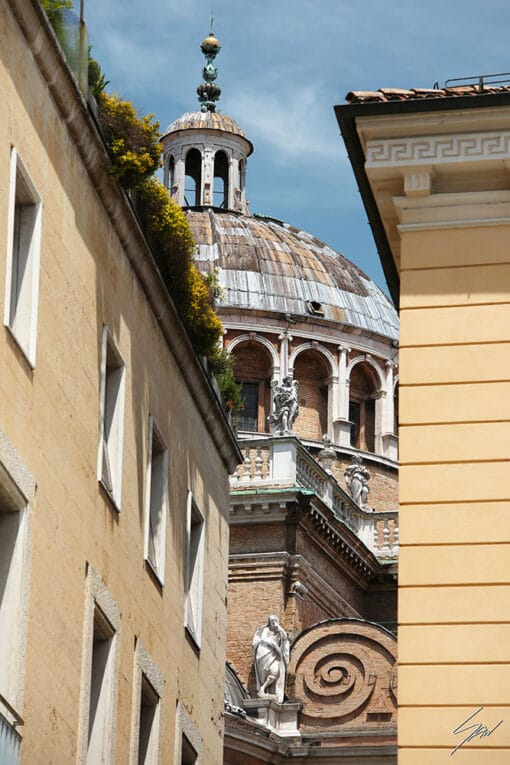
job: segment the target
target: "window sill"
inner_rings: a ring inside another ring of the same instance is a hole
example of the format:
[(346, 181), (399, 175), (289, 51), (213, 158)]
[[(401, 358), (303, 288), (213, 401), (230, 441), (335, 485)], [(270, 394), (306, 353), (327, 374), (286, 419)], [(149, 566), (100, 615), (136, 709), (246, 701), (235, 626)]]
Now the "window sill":
[(193, 648), (198, 655), (200, 654), (201, 646), (200, 642), (198, 638), (195, 634), (193, 630), (186, 624), (184, 626), (186, 635)]
[(102, 478), (99, 478), (98, 481), (102, 492), (106, 497), (109, 503), (116, 512), (120, 514), (120, 505), (117, 501), (112, 493), (104, 482)]
[(0, 694), (0, 714), (7, 722), (12, 728), (15, 728), (24, 725), (24, 721), (13, 706), (10, 704), (4, 696)]
[(164, 585), (164, 581), (155, 567), (147, 557), (145, 557), (144, 560), (145, 567), (148, 573), (160, 591), (162, 592)]
[(7, 330), (9, 335), (15, 343), (17, 349), (22, 355), (24, 360), (29, 366), (32, 371), (35, 369), (35, 357), (32, 359), (24, 346), (18, 338), (13, 330), (9, 324), (4, 324)]

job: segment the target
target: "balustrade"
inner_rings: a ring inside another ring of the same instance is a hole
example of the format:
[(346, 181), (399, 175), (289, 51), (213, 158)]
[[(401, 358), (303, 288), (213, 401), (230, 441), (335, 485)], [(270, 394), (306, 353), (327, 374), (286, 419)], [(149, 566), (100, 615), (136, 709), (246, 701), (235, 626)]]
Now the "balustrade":
[(330, 508), (338, 519), (356, 535), (379, 558), (393, 559), (398, 556), (399, 543), (397, 511), (376, 512), (359, 508), (339, 485), (334, 477), (322, 468), (296, 438), (280, 438), (256, 439), (242, 440), (240, 444), (243, 455), (243, 461), (231, 478), (231, 488), (233, 492), (255, 488), (286, 486), (299, 486), (312, 491)]

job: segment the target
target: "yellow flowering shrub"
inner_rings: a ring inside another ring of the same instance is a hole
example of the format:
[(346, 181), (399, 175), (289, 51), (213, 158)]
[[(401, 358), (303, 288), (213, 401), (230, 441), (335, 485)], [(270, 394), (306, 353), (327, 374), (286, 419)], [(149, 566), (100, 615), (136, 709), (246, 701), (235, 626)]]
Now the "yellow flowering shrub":
[(112, 164), (110, 172), (127, 189), (135, 191), (135, 206), (162, 275), (196, 352), (207, 358), (212, 372), (216, 375), (227, 408), (234, 411), (243, 407), (239, 385), (235, 382), (231, 358), (218, 347), (223, 328), (215, 309), (220, 290), (216, 277), (205, 278), (194, 264), (195, 245), (188, 221), (180, 207), (173, 201), (164, 185), (153, 175), (161, 160), (161, 146), (159, 142), (159, 123), (155, 122), (152, 114), (140, 118), (130, 102), (102, 92), (98, 101), (102, 131)]
[(161, 161), (161, 146), (159, 142), (159, 124), (151, 113), (140, 118), (131, 102), (120, 98), (116, 93), (112, 95), (102, 92), (99, 96), (100, 123), (112, 164), (109, 172), (127, 189), (135, 189), (157, 170)]

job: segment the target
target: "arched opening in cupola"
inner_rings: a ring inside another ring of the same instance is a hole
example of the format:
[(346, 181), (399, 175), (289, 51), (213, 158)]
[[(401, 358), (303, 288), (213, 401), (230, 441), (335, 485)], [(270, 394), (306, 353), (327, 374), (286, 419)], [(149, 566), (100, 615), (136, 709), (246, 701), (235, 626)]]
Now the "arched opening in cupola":
[(351, 423), (351, 447), (371, 452), (375, 452), (375, 413), (376, 395), (378, 388), (376, 374), (369, 364), (361, 362), (353, 367), (350, 377), (349, 400), (349, 419)]
[(220, 150), (215, 153), (214, 162), (213, 205), (216, 207), (226, 209), (228, 208), (228, 186), (229, 164), (227, 155), (224, 151)]
[(184, 206), (199, 206), (201, 202), (202, 170), (202, 157), (200, 152), (197, 148), (192, 148), (186, 153), (185, 166), (185, 185)]
[(236, 346), (232, 353), (234, 364), (234, 373), (236, 381), (241, 384), (241, 395), (244, 401), (244, 407), (236, 417), (235, 424), (238, 431), (257, 432), (269, 432), (267, 417), (270, 412), (270, 385), (272, 365), (272, 360), (269, 352), (259, 343), (255, 341), (247, 341)]
[(301, 351), (294, 362), (294, 379), (299, 382), (298, 394), (299, 412), (293, 428), (299, 438), (318, 441), (328, 432), (328, 386), (327, 381), (331, 373), (327, 362), (322, 353), (312, 349)]

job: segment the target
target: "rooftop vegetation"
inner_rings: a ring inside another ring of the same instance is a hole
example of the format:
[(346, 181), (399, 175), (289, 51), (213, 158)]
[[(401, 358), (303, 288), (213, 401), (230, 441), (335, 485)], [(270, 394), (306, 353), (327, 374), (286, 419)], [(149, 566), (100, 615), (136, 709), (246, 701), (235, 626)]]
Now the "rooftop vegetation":
[[(181, 209), (171, 198), (166, 188), (155, 175), (161, 164), (160, 127), (153, 114), (139, 116), (132, 102), (117, 95), (104, 92), (107, 82), (99, 64), (91, 56), (88, 48), (88, 80), (90, 89), (97, 101), (100, 125), (110, 161), (108, 171), (130, 195), (160, 270), (196, 352), (207, 359), (210, 370), (215, 374), (226, 408), (235, 412), (243, 407), (239, 385), (235, 382), (231, 357), (219, 346), (223, 328), (214, 306), (220, 294), (216, 276), (205, 277), (196, 267), (194, 261), (195, 243), (186, 217)], [(58, 36), (63, 22), (63, 14), (72, 8), (72, 0), (40, 0)]]

